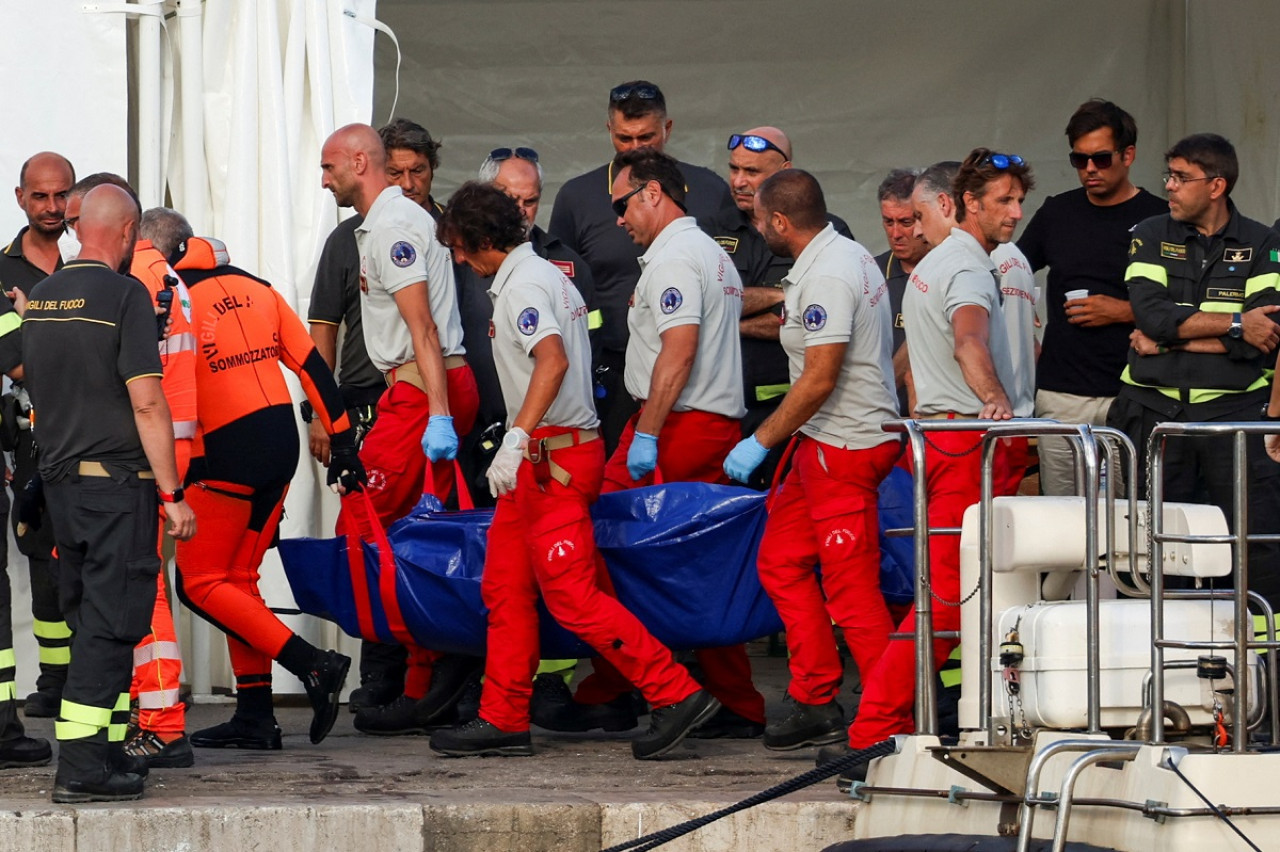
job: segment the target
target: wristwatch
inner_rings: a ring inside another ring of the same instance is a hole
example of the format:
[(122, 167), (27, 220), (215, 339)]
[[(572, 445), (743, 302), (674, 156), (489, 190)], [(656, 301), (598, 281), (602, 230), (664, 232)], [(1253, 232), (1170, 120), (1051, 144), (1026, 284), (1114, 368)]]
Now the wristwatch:
[(509, 450), (521, 450), (521, 436), (514, 429), (507, 432), (504, 436), (502, 440), (503, 447)]
[(1268, 414), (1268, 409), (1270, 405), (1269, 401), (1262, 404), (1259, 421), (1268, 422), (1275, 422), (1280, 421), (1280, 416), (1273, 417)]
[(1243, 335), (1242, 315), (1238, 312), (1232, 314), (1232, 321), (1228, 331), (1228, 336), (1234, 339), (1241, 339)]
[(166, 492), (157, 487), (157, 493), (161, 501), (165, 503), (178, 503), (183, 501), (185, 497), (185, 489), (180, 486), (170, 492)]

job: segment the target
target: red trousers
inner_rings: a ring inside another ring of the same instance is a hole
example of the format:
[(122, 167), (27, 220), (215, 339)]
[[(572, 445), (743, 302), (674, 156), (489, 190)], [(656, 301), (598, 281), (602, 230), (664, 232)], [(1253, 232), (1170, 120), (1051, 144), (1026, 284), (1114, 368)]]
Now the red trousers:
[[(842, 682), (843, 668), (831, 624), (842, 629), (864, 683), (887, 645), (893, 624), (879, 587), (880, 559), (877, 488), (899, 458), (901, 442), (892, 440), (869, 449), (849, 450), (801, 437), (795, 450), (790, 470), (771, 507), (757, 559), (761, 582), (785, 624), (791, 677), (789, 692), (798, 702), (823, 705), (834, 698)], [(821, 581), (814, 571), (821, 564)]]
[[(409, 382), (398, 381), (385, 391), (378, 403), (378, 415), (373, 428), (365, 438), (359, 453), (368, 477), (368, 492), (384, 530), (410, 512), (428, 488), (444, 502), (455, 487), (454, 461), (432, 462), (432, 481), (429, 487), (426, 481), (427, 460), (420, 444), (430, 416), (428, 396)], [(479, 400), (475, 377), (469, 365), (446, 370), (448, 401), (456, 433), (461, 437), (472, 431), (478, 411)], [(405, 693), (415, 699), (423, 697), (429, 688), (432, 664), (441, 656), (438, 652), (411, 646), (408, 650)], [(346, 524), (354, 520), (363, 539), (372, 540), (364, 514), (348, 515), (344, 510), (338, 517), (337, 535), (345, 534)]]
[(188, 488), (186, 498), (198, 517), (199, 531), (190, 541), (177, 543), (180, 588), (187, 605), (226, 633), (231, 662), (239, 687), (270, 684), (271, 664), (293, 634), (266, 605), (258, 589), (259, 566), (276, 533), (287, 487), (257, 493), (243, 485), (208, 480)]
[[(599, 583), (590, 506), (601, 490), (604, 444), (600, 439), (554, 451), (551, 456), (571, 477), (567, 487), (554, 480), (539, 485), (532, 465), (525, 460), (519, 468), (516, 489), (498, 500), (488, 537), (481, 593), (489, 610), (485, 675), (480, 716), (501, 730), (512, 732), (528, 730), (532, 680), (540, 657), (537, 604), (539, 594), (553, 617), (603, 656), (656, 707), (677, 703), (697, 691), (698, 685), (655, 637)], [(532, 433), (535, 440), (571, 430), (544, 427)]]
[[(915, 649), (912, 641), (891, 641), (864, 680), (863, 696), (849, 733), (849, 744), (857, 750), (898, 734), (914, 731), (915, 673)], [(981, 500), (981, 432), (937, 432), (927, 435), (925, 459), (928, 500), (928, 522), (930, 527), (960, 527), (965, 509)], [(970, 590), (960, 590), (959, 569), (960, 538), (956, 535), (930, 536), (930, 567), (932, 587), (936, 595), (954, 603)], [(1016, 438), (1003, 440), (995, 456), (993, 492), (997, 497), (1015, 494), (1025, 471), (1026, 439)], [(954, 631), (960, 628), (960, 606), (943, 604), (935, 598), (932, 603), (933, 628), (938, 631)], [(959, 642), (954, 640), (934, 640), (934, 667), (939, 669)], [(911, 634), (915, 628), (915, 609), (898, 626), (896, 631)]]
[[(185, 705), (180, 699), (181, 657), (167, 594), (163, 567), (157, 578), (157, 594), (151, 622), (151, 630), (134, 649), (134, 668), (130, 698), (137, 699), (139, 708), (139, 726), (145, 730), (163, 733), (182, 733), (185, 729)], [(175, 443), (175, 453), (180, 481), (185, 479), (190, 459), (191, 439), (177, 439)], [(165, 526), (162, 514), (157, 547), (162, 554)]]
[[(618, 446), (606, 465), (603, 491), (607, 493), (662, 482), (706, 482), (726, 484), (730, 481), (723, 471), (723, 460), (741, 438), (741, 428), (738, 420), (707, 412), (690, 411), (669, 413), (659, 436), (657, 478), (652, 473), (637, 481), (632, 479), (626, 467), (626, 459), (640, 414), (633, 415), (622, 433)], [(698, 649), (695, 655), (704, 674), (707, 688), (728, 710), (760, 724), (765, 721), (764, 698), (753, 685), (751, 666), (743, 645), (722, 648)], [(595, 660), (593, 674), (584, 679), (577, 691), (577, 699), (584, 704), (603, 703), (631, 689), (631, 684), (605, 661)], [(602, 558), (599, 564), (602, 587), (614, 594)]]

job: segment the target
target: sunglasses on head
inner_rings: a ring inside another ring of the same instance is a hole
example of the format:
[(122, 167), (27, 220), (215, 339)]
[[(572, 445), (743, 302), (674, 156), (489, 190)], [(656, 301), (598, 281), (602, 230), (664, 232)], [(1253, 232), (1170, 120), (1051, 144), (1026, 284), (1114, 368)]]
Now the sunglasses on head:
[(990, 153), (982, 161), (978, 163), (978, 168), (989, 163), (999, 170), (1005, 170), (1013, 166), (1022, 166), (1025, 162), (1021, 156), (1013, 154)]
[(660, 98), (660, 93), (656, 86), (648, 84), (622, 84), (610, 90), (610, 102), (619, 103), (633, 97), (645, 100), (651, 100)]
[(783, 150), (766, 138), (756, 135), (733, 134), (729, 137), (727, 149), (731, 151), (741, 146), (750, 151), (759, 153), (769, 150), (776, 151), (786, 159), (790, 159)]
[(499, 162), (514, 158), (525, 160), (535, 164), (539, 162), (539, 155), (534, 149), (527, 147), (518, 147), (514, 148), (506, 147), (493, 149), (489, 154), (489, 159), (495, 162)]
[(1114, 155), (1121, 152), (1110, 150), (1090, 154), (1075, 151), (1071, 151), (1068, 158), (1072, 167), (1078, 170), (1086, 169), (1091, 160), (1099, 170), (1104, 170), (1112, 166)]
[(630, 199), (646, 187), (648, 183), (644, 183), (624, 195), (611, 203), (612, 210), (618, 218), (622, 218), (626, 213)]

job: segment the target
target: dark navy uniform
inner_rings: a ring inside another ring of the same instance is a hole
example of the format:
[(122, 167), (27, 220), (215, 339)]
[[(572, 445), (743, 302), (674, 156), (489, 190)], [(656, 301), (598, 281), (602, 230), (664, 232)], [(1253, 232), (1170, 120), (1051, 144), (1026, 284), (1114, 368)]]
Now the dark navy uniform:
[[(1197, 312), (1242, 313), (1264, 305), (1280, 305), (1280, 234), (1240, 214), (1229, 200), (1230, 219), (1221, 231), (1209, 237), (1167, 214), (1144, 220), (1133, 230), (1126, 279), (1138, 329), (1161, 345), (1177, 344), (1179, 324)], [(1149, 432), (1159, 422), (1258, 421), (1269, 396), (1274, 354), (1266, 355), (1242, 339), (1223, 335), (1224, 354), (1196, 353), (1174, 348), (1163, 354), (1140, 356), (1131, 348), (1118, 395), (1110, 410), (1107, 424), (1126, 431), (1144, 460)], [(1211, 502), (1233, 517), (1232, 437), (1218, 439), (1170, 440), (1166, 447), (1165, 500)], [(1248, 516), (1250, 533), (1275, 532), (1280, 526), (1280, 467), (1264, 452), (1262, 436), (1247, 437), (1250, 472)], [(1250, 587), (1280, 605), (1280, 547), (1271, 542), (1250, 545)], [(1145, 489), (1145, 464), (1139, 464), (1140, 487)]]
[[(52, 557), (53, 533), (46, 511), (42, 510), (42, 522), (38, 525), (25, 525), (20, 529), (15, 517), (11, 519), (18, 551), (27, 557), (31, 585), (33, 628), (39, 650), (39, 675), (36, 682), (37, 690), (45, 699), (39, 707), (34, 700), (27, 700), (26, 714), (52, 716), (66, 679), (72, 636), (58, 605), (58, 581)], [(38, 449), (28, 428), (18, 426), (23, 394), (17, 391), (13, 396), (6, 397), (3, 417), (7, 419), (5, 449), (13, 451), (14, 465), (12, 485), (16, 494), (21, 494), (37, 471)], [(28, 228), (24, 227), (0, 255), (0, 287), (7, 291), (16, 288), (29, 297), (34, 286), (46, 277), (44, 270), (34, 265), (22, 255), (22, 240)], [(0, 617), (11, 629), (11, 606), (5, 603)], [(0, 564), (7, 564), (7, 548), (0, 547)], [(0, 497), (7, 509), (8, 499), (0, 488)], [(21, 338), (19, 334), (16, 348), (20, 362)]]
[[(878, 266), (884, 275), (889, 292), (892, 317), (893, 343), (892, 341), (893, 352), (897, 353), (905, 341), (905, 324), (903, 320), (902, 307), (903, 296), (909, 275), (903, 268), (900, 261), (892, 255), (892, 251), (887, 251), (875, 258)], [(897, 389), (899, 412), (904, 416), (910, 415), (905, 385)]]
[[(459, 460), (477, 505), (493, 505), (485, 475), (491, 457), (481, 458), (477, 448), (483, 432), (492, 424), (506, 424), (507, 413), (492, 353), (493, 298), (488, 293), (493, 277), (480, 278), (465, 264), (455, 270), (459, 305), (468, 360), (475, 375), (480, 402), (476, 425), (471, 434), (463, 437)], [(549, 261), (576, 286), (589, 312), (588, 320), (598, 308), (592, 271), (582, 257), (557, 238), (535, 225), (531, 232), (529, 241), (537, 255)], [(599, 357), (598, 332), (592, 332), (593, 360)]]
[[(699, 226), (719, 244), (730, 257), (745, 287), (770, 287), (781, 290), (783, 279), (794, 263), (794, 259), (775, 255), (752, 223), (751, 217), (734, 205), (713, 215), (699, 218)], [(743, 437), (750, 436), (778, 406), (790, 386), (787, 357), (779, 341), (745, 337), (741, 339), (744, 394), (747, 411), (741, 422)], [(770, 451), (766, 460), (753, 473), (749, 486), (767, 489), (786, 443)], [(828, 214), (828, 220), (839, 235), (852, 239), (852, 235), (846, 223), (839, 217)], [(773, 312), (780, 314), (780, 304)]]
[(122, 742), (127, 722), (134, 647), (149, 629), (160, 562), (156, 547), (158, 522), (157, 491), (136, 426), (126, 383), (139, 378), (163, 375), (157, 348), (155, 314), (146, 289), (95, 261), (75, 261), (34, 287), (24, 319), (23, 364), (35, 414), (35, 429), (41, 444), (40, 464), (58, 548), (62, 610), (75, 631), (72, 658), (56, 728), (60, 749), (57, 782), (96, 781), (109, 774), (108, 743)]
[[(644, 252), (617, 223), (618, 219), (611, 206), (614, 172), (612, 162), (565, 182), (555, 198), (549, 229), (589, 265), (596, 289), (596, 302), (600, 311), (600, 354), (596, 365), (597, 403), (607, 452), (611, 454), (628, 419), (639, 408), (624, 389), (623, 374), (628, 336), (627, 321), (629, 302), (641, 272), (637, 260)], [(722, 211), (735, 209), (727, 183), (709, 169), (684, 163), (678, 163), (686, 184), (686, 210), (696, 218), (712, 217)]]

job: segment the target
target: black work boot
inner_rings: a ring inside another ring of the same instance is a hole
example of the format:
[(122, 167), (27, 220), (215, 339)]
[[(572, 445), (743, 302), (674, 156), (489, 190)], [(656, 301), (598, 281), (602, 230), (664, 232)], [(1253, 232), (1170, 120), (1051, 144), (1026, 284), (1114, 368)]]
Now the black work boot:
[(378, 736), (398, 736), (426, 734), (430, 730), (429, 715), (422, 709), (423, 699), (416, 700), (406, 695), (400, 695), (388, 704), (375, 707), (362, 707), (356, 713), (353, 724), (357, 731)]
[(457, 727), (439, 730), (432, 734), (429, 748), (438, 753), (451, 757), (472, 756), (531, 756), (533, 752), (529, 730), (514, 732), (504, 732), (480, 717), (471, 722)]
[(454, 718), (459, 700), (467, 691), (470, 684), (483, 674), (484, 658), (459, 654), (447, 654), (433, 664), (429, 688), (422, 700), (422, 711), (427, 715), (428, 723), (438, 723), (448, 718)]
[(646, 733), (632, 741), (633, 757), (641, 760), (657, 758), (667, 753), (679, 745), (691, 730), (711, 718), (720, 708), (720, 702), (703, 688), (677, 703), (663, 707), (654, 707), (650, 713), (650, 725)]
[(536, 675), (533, 681), (530, 705), (530, 717), (531, 723), (547, 730), (561, 732), (584, 732), (590, 729), (583, 707), (574, 700), (571, 692), (562, 675), (557, 673), (545, 673)]
[(823, 704), (807, 704), (796, 700), (788, 693), (785, 700), (788, 710), (787, 715), (780, 721), (767, 725), (764, 734), (764, 746), (772, 750), (792, 750), (808, 746), (827, 745), (841, 741), (847, 734), (841, 706), (833, 699)]
[(765, 729), (765, 723), (751, 720), (725, 707), (721, 707), (719, 711), (704, 723), (691, 731), (687, 737), (694, 739), (752, 739), (761, 737)]
[(36, 738), (23, 735), (16, 738), (0, 743), (0, 769), (42, 766), (48, 764), (52, 758), (52, 750), (49, 741), (43, 738)]
[[(848, 756), (853, 753), (853, 749), (845, 741), (820, 748), (814, 765), (819, 768)], [(854, 782), (865, 782), (867, 773), (867, 765), (865, 762), (846, 769), (837, 777), (836, 782), (837, 789), (843, 793), (849, 793)]]
[(192, 746), (199, 748), (234, 748), (254, 750), (282, 750), (282, 733), (273, 716), (262, 719), (243, 716), (237, 713), (229, 721), (191, 734), (188, 738)]
[(82, 803), (104, 801), (126, 801), (141, 798), (144, 787), (144, 778), (136, 773), (122, 772), (115, 764), (115, 748), (105, 742), (105, 731), (101, 735), (88, 739), (64, 741), (60, 742), (59, 759), (52, 799), (56, 803)]
[(43, 691), (37, 690), (26, 697), (23, 707), (24, 715), (29, 718), (53, 718), (57, 716), (60, 708), (61, 700), (61, 691)]
[(338, 715), (340, 695), (352, 662), (350, 658), (335, 651), (320, 651), (314, 659), (310, 670), (301, 677), (314, 713), (309, 732), (311, 743), (317, 744), (324, 740), (331, 730)]

